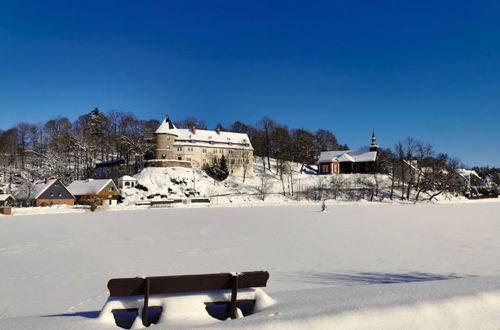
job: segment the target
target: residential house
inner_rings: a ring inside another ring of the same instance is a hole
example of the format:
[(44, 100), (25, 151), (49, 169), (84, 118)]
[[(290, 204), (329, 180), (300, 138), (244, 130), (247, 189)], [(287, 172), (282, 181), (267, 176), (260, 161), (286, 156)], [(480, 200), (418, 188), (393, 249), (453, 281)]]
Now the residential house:
[(29, 184), (25, 187), (16, 195), (16, 199), (23, 200), (31, 205), (38, 206), (47, 206), (64, 204), (67, 205), (74, 205), (74, 197), (60, 180), (52, 178), (47, 180), (47, 179), (37, 181), (33, 184)]
[(2, 194), (4, 193), (0, 194), (0, 214), (7, 215), (11, 215), (11, 208), (14, 203), (15, 203), (15, 199), (12, 195), (8, 194)]
[(68, 186), (68, 190), (74, 195), (78, 204), (88, 204), (97, 199), (99, 205), (112, 205), (116, 204), (119, 194), (118, 189), (114, 183), (112, 179), (89, 179), (85, 180), (75, 181)]
[(461, 169), (457, 169), (450, 180), (450, 184), (458, 190), (468, 193), (472, 187), (476, 187), (481, 185), (483, 180), (475, 171), (471, 170)]

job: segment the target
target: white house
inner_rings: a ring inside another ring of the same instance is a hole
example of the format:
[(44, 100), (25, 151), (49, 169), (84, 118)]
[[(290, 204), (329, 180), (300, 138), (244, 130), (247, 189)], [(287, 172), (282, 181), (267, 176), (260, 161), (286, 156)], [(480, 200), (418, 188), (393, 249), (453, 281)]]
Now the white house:
[(118, 188), (121, 189), (127, 189), (134, 188), (137, 184), (137, 180), (131, 176), (125, 175), (125, 176), (118, 178), (117, 183), (118, 181)]

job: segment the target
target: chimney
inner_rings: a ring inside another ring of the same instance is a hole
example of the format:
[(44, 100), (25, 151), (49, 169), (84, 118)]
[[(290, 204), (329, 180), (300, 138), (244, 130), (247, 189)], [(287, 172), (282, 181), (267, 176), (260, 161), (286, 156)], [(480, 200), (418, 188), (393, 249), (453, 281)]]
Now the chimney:
[(192, 134), (196, 134), (196, 127), (194, 126), (192, 126), (191, 130)]
[(220, 135), (221, 130), (222, 129), (218, 128), (216, 130), (217, 135)]

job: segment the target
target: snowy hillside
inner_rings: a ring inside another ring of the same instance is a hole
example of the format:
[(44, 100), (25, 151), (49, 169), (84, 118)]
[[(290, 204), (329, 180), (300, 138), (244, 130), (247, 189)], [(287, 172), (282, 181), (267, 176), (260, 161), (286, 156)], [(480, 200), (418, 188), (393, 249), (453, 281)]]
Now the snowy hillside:
[(0, 329), (119, 329), (101, 322), (96, 318), (108, 295), (106, 284), (109, 278), (257, 270), (268, 270), (271, 276), (266, 291), (277, 303), (249, 317), (224, 322), (213, 319), (209, 323), (199, 324), (200, 320), (184, 320), (183, 325), (167, 323), (150, 327), (156, 329), (208, 328), (283, 329), (326, 329), (335, 325), (335, 329), (498, 329), (500, 306), (500, 225), (498, 218), (500, 202), (483, 202), (456, 204), (427, 204), (411, 205), (372, 203), (360, 203), (331, 206), (328, 212), (319, 212), (318, 206), (294, 206), (243, 208), (172, 209), (8, 217), (0, 217)]
[[(221, 182), (216, 181), (208, 176), (203, 170), (182, 168), (146, 168), (140, 173), (134, 176), (145, 189), (124, 189), (121, 194), (125, 197), (125, 205), (133, 205), (138, 202), (183, 199), (194, 197), (209, 197), (214, 205), (261, 203), (274, 204), (295, 201), (319, 201), (323, 199), (345, 201), (362, 200), (372, 200), (372, 193), (374, 201), (387, 200), (390, 189), (390, 178), (386, 175), (361, 174), (348, 174), (319, 176), (310, 168), (302, 168), (301, 164), (291, 163), (288, 172), (281, 176), (276, 171), (276, 160), (271, 159), (271, 170), (267, 166), (265, 172), (261, 159), (257, 158), (254, 164), (255, 176), (244, 179), (231, 176)], [(447, 200), (461, 200), (461, 197), (444, 194), (436, 199)], [(400, 196), (401, 192), (395, 189), (394, 196)]]

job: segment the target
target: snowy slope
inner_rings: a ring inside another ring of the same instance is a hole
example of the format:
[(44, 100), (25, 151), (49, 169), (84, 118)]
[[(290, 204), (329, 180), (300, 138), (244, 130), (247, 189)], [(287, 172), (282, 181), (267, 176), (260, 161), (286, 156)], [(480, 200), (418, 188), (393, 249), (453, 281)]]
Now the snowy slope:
[[(228, 177), (224, 182), (218, 182), (208, 177), (204, 171), (196, 169), (178, 168), (146, 168), (140, 173), (134, 176), (140, 185), (146, 187), (147, 191), (136, 189), (126, 189), (122, 191), (126, 205), (133, 205), (137, 202), (176, 199), (183, 199), (191, 197), (210, 197), (213, 205), (270, 204), (279, 204), (285, 202), (305, 201), (313, 199), (332, 199), (334, 196), (311, 197), (316, 189), (332, 189), (332, 180), (341, 180), (344, 191), (336, 196), (338, 200), (351, 200), (369, 199), (375, 184), (375, 177), (371, 174), (344, 174), (332, 176), (318, 176), (311, 172), (301, 171), (301, 164), (291, 163), (291, 176), (287, 175), (280, 177), (276, 170), (276, 160), (271, 159), (271, 170), (266, 166), (265, 172), (261, 158), (257, 158), (254, 164), (255, 176), (243, 180), (237, 177)], [(388, 198), (390, 189), (390, 178), (386, 175), (377, 175), (379, 187), (379, 194), (373, 200), (383, 200)], [(459, 200), (463, 198), (445, 194), (438, 196), (437, 200)], [(263, 176), (266, 176), (266, 196), (262, 194)], [(401, 192), (396, 189), (395, 196), (400, 196)]]
[[(266, 292), (277, 301), (276, 305), (247, 318), (224, 322), (213, 321), (211, 328), (270, 328), (275, 329), (304, 328), (323, 329), (333, 324), (340, 329), (363, 328), (404, 328), (477, 329), (494, 328), (499, 324), (500, 306), (500, 220), (500, 202), (484, 203), (402, 205), (398, 204), (362, 203), (346, 205), (331, 205), (328, 212), (321, 213), (318, 206), (296, 206), (278, 207), (171, 209), (7, 217), (0, 217), (0, 325), (0, 329), (114, 329), (97, 321), (96, 317), (107, 296), (106, 283), (109, 278), (253, 270), (267, 269), (271, 276)], [(158, 329), (170, 327), (158, 325)]]

